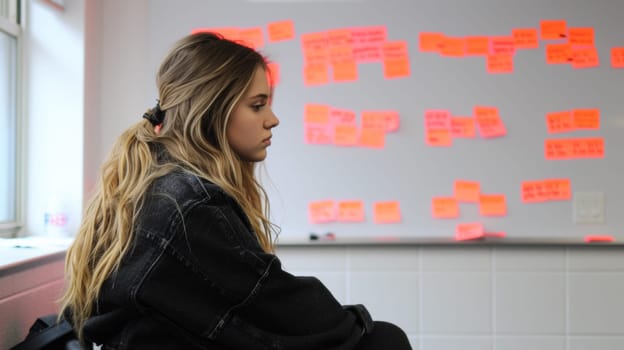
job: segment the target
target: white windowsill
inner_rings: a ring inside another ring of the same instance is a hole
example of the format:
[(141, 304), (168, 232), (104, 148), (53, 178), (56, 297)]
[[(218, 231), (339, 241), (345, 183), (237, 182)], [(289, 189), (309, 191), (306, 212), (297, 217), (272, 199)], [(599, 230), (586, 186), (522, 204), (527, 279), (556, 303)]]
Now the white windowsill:
[(64, 254), (67, 249), (74, 239), (71, 237), (54, 237), (32, 236), (21, 238), (0, 238), (0, 275), (8, 270), (11, 270), (25, 264), (36, 264), (41, 260), (46, 260), (46, 257)]

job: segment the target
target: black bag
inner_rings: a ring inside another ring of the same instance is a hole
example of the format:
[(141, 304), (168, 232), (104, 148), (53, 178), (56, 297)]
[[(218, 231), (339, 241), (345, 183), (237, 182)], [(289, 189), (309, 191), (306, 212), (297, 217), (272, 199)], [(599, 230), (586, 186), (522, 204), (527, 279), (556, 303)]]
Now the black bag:
[(52, 314), (38, 318), (31, 327), (27, 336), (23, 341), (11, 348), (11, 350), (86, 350), (79, 342), (74, 332), (72, 325), (64, 319), (57, 323), (57, 314)]

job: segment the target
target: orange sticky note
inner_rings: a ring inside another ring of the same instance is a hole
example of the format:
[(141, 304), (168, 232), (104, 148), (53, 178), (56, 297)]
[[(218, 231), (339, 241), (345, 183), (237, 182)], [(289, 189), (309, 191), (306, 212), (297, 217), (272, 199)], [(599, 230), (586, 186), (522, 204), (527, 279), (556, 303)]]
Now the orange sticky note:
[(604, 158), (604, 139), (601, 137), (596, 137), (592, 138), (582, 138), (574, 139), (570, 140), (571, 146), (572, 156), (575, 158)]
[(303, 48), (306, 49), (314, 47), (327, 47), (327, 32), (320, 32), (305, 33), (301, 35), (301, 40)]
[(512, 30), (512, 35), (514, 39), (515, 43), (515, 49), (532, 49), (539, 48), (538, 32), (536, 28), (516, 28)]
[(329, 55), (327, 47), (313, 47), (303, 51), (305, 65), (326, 65), (329, 61)]
[(540, 23), (541, 35), (541, 39), (546, 40), (555, 40), (559, 39), (566, 38), (567, 34), (567, 24), (565, 20), (542, 20)]
[(574, 123), (570, 111), (562, 111), (558, 112), (552, 112), (547, 114), (546, 117), (547, 129), (550, 134), (569, 132), (575, 130)]
[(356, 146), (358, 143), (358, 127), (354, 125), (340, 124), (339, 125), (335, 125), (334, 130), (334, 144), (338, 146)]
[(498, 137), (506, 135), (506, 128), (499, 115), (498, 108), (494, 107), (482, 106), (474, 106), (474, 114), (481, 138), (489, 138)]
[(378, 202), (374, 203), (374, 221), (376, 224), (389, 223), (397, 223), (401, 221), (401, 217), (400, 206), (398, 201), (386, 201), (384, 202)]
[(547, 194), (547, 199), (561, 201), (569, 200), (572, 198), (571, 179), (547, 179), (543, 181), (543, 185)]
[(461, 180), (456, 180), (454, 183), (454, 195), (457, 200), (461, 202), (479, 202), (481, 194), (480, 191), (480, 183), (475, 181)]
[(547, 201), (548, 197), (543, 187), (543, 181), (523, 181), (521, 184), (521, 197), (523, 203), (534, 203)]
[(338, 46), (329, 46), (329, 56), (330, 62), (334, 63), (346, 62), (344, 61), (350, 62), (354, 62), (353, 49), (351, 45), (342, 45)]
[(544, 180), (523, 181), (521, 185), (521, 195), (523, 203), (534, 203), (557, 200), (570, 200), (572, 195), (570, 179), (548, 179)]
[(304, 108), (304, 122), (307, 123), (326, 124), (329, 122), (330, 110), (330, 105), (312, 104), (306, 104)]
[(546, 45), (546, 62), (549, 64), (562, 64), (571, 63), (573, 60), (572, 49), (570, 44), (565, 43), (561, 44), (550, 44)]
[(280, 75), (279, 64), (274, 62), (271, 62), (267, 63), (267, 79), (271, 87), (274, 87), (279, 84), (280, 80)]
[(598, 52), (595, 47), (584, 47), (582, 48), (576, 48), (572, 49), (572, 66), (576, 69), (597, 67), (600, 65)]
[(611, 63), (613, 68), (624, 68), (624, 47), (615, 47), (611, 49)]
[(310, 223), (325, 223), (335, 221), (337, 212), (335, 202), (332, 200), (324, 200), (322, 201), (318, 201), (310, 202), (308, 206), (308, 215)]
[(382, 49), (384, 60), (393, 59), (402, 59), (408, 57), (408, 46), (406, 41), (390, 41), (383, 43)]
[(545, 159), (552, 160), (568, 159), (572, 158), (571, 144), (570, 139), (545, 139)]
[(374, 148), (383, 148), (385, 145), (385, 130), (380, 128), (362, 128), (360, 135), (360, 145), (365, 147)]
[(491, 47), (490, 54), (515, 54), (515, 38), (512, 36), (499, 36), (497, 37), (492, 37), (490, 41)]
[(484, 237), (484, 232), (482, 223), (461, 223), (456, 225), (456, 230), (455, 239), (459, 241), (468, 240), (479, 239)]
[(578, 158), (604, 158), (604, 140), (602, 137), (586, 138), (562, 139), (545, 139), (545, 158), (549, 160), (580, 159)]
[(430, 146), (437, 147), (448, 147), (452, 146), (452, 139), (451, 134), (449, 129), (426, 129), (426, 144)]
[(384, 76), (386, 79), (390, 79), (406, 77), (410, 75), (410, 67), (408, 58), (388, 59), (384, 59), (383, 65), (384, 69)]
[(301, 37), (302, 46), (304, 58), (304, 62), (308, 65), (317, 64), (326, 64), (328, 60), (327, 32), (315, 32), (311, 33), (302, 34)]
[(333, 63), (332, 67), (333, 75), (333, 81), (339, 82), (356, 81), (358, 78), (358, 68), (356, 62), (353, 60), (349, 61), (345, 61), (337, 62)]
[(453, 197), (433, 197), (432, 200), (432, 216), (435, 218), (455, 218), (459, 216), (459, 206), (457, 200)]
[(304, 124), (304, 137), (305, 143), (310, 144), (330, 144), (333, 142), (333, 138), (332, 133), (333, 129), (330, 125), (308, 124)]
[(240, 29), (236, 27), (223, 27), (221, 28), (196, 28), (191, 31), (193, 35), (194, 34), (204, 32), (215, 33), (220, 35), (224, 38), (234, 41), (240, 41)]
[(485, 55), (489, 54), (490, 50), (490, 38), (487, 36), (466, 36), (465, 39), (465, 51), (466, 55)]
[(321, 85), (329, 83), (329, 77), (328, 66), (323, 64), (310, 64), (304, 66), (304, 83), (309, 86)]
[(338, 201), (338, 221), (345, 222), (360, 222), (364, 221), (365, 217), (364, 205), (363, 201), (359, 200), (354, 200), (350, 201)]
[(461, 117), (455, 116), (451, 118), (451, 136), (454, 138), (476, 138), (475, 119), (472, 117)]
[(501, 194), (493, 194), (485, 195), (487, 194), (482, 194), (479, 201), (480, 207), (480, 215), (485, 216), (505, 216), (507, 212), (505, 195)]
[(461, 57), (465, 56), (466, 47), (466, 43), (464, 38), (454, 37), (445, 37), (442, 41), (440, 50), (440, 54), (444, 56), (453, 57)]
[(597, 108), (593, 108), (591, 109), (576, 109), (572, 111), (573, 120), (575, 128), (579, 129), (583, 129), (596, 130), (600, 129), (600, 110)]
[(431, 32), (420, 32), (419, 35), (419, 48), (421, 52), (438, 52), (441, 48), (444, 37), (443, 33)]
[(513, 61), (513, 54), (503, 53), (499, 54), (491, 54), (487, 55), (487, 60), (486, 64), (488, 73), (492, 74), (503, 73), (512, 73), (514, 68)]
[(590, 27), (571, 27), (568, 31), (568, 41), (570, 45), (577, 46), (594, 46), (594, 28)]
[(282, 21), (278, 21), (269, 23), (268, 26), (269, 42), (278, 42), (287, 40), (294, 39), (295, 35), (294, 24), (292, 20), (286, 20)]
[(246, 28), (240, 30), (240, 36), (242, 43), (252, 48), (256, 49), (261, 48), (264, 44), (264, 39), (263, 32), (261, 27), (256, 27), (252, 28)]

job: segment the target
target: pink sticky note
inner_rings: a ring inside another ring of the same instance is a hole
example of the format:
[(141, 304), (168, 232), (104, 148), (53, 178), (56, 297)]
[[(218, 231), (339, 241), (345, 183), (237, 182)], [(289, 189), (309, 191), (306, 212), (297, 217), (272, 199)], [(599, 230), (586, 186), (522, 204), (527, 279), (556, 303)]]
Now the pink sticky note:
[(312, 223), (325, 223), (335, 221), (337, 214), (336, 205), (333, 200), (324, 200), (318, 201), (310, 202), (308, 206), (309, 221)]
[(512, 36), (500, 36), (498, 37), (492, 37), (490, 40), (490, 54), (515, 54), (515, 38)]
[(494, 107), (480, 106), (476, 106), (474, 109), (474, 113), (477, 124), (480, 134), (482, 138), (489, 138), (498, 137), (506, 135), (506, 128), (499, 115), (498, 108)]
[(359, 63), (382, 62), (382, 52), (381, 45), (369, 45), (367, 46), (363, 46), (353, 47), (353, 57), (356, 62)]
[(379, 128), (384, 130), (387, 132), (392, 132), (398, 130), (400, 123), (398, 112), (394, 111), (363, 111), (361, 115), (363, 128)]
[(351, 36), (354, 60), (359, 63), (378, 62), (383, 62), (382, 44), (387, 41), (387, 31), (385, 26), (373, 26), (369, 27), (356, 27), (351, 29)]
[(329, 124), (356, 125), (357, 123), (357, 116), (355, 112), (356, 111), (345, 109), (331, 108), (329, 114)]
[(451, 115), (450, 111), (446, 110), (425, 110), (425, 129), (450, 129), (451, 125)]
[(329, 144), (333, 143), (333, 129), (332, 125), (328, 124), (320, 124), (306, 123), (304, 127), (305, 134), (304, 137), (305, 143), (310, 144)]
[(479, 239), (484, 237), (484, 231), (482, 223), (461, 223), (456, 225), (456, 232), (455, 239), (460, 241), (464, 240), (468, 240)]

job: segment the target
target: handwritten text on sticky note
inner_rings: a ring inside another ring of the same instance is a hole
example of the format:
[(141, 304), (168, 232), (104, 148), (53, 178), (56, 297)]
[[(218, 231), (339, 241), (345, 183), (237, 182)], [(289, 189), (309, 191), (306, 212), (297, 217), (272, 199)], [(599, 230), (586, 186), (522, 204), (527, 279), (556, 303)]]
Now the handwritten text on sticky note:
[(335, 201), (331, 200), (325, 200), (321, 201), (315, 201), (309, 203), (308, 208), (309, 219), (311, 223), (325, 223), (335, 221), (337, 212), (336, 209)]
[(439, 219), (448, 218), (455, 218), (459, 216), (459, 206), (456, 198), (452, 197), (433, 197), (432, 200), (432, 216), (435, 218), (441, 218)]

